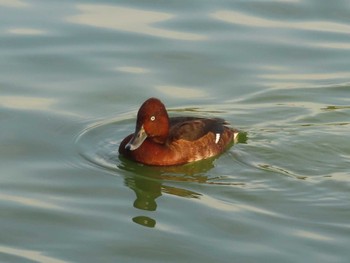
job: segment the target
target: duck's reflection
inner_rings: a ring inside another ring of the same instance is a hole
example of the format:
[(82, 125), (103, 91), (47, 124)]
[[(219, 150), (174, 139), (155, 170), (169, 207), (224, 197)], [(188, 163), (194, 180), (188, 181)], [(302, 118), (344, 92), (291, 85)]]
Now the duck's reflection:
[(153, 227), (151, 228), (155, 227), (156, 223), (156, 221), (152, 218), (145, 216), (137, 216), (133, 218), (132, 217), (132, 221), (140, 225), (142, 225), (148, 227)]
[[(185, 189), (168, 185), (167, 185), (166, 181), (182, 181), (205, 182), (209, 179), (204, 173), (214, 167), (213, 163), (214, 159), (199, 162), (187, 165), (175, 167), (151, 167), (139, 165), (121, 158), (122, 164), (118, 167), (124, 170), (132, 171), (131, 175), (125, 177), (125, 185), (127, 186), (135, 192), (136, 196), (133, 206), (138, 209), (146, 211), (155, 211), (157, 208), (157, 204), (156, 199), (164, 193), (189, 198), (199, 198), (201, 194)], [(156, 220), (148, 216), (143, 215), (132, 218), (132, 221), (138, 224), (148, 227), (155, 227), (156, 223)]]
[(161, 185), (160, 181), (150, 180), (146, 178), (136, 176), (134, 177), (129, 177), (125, 179), (125, 183), (128, 187), (134, 191), (136, 195), (136, 199), (134, 202), (133, 206), (136, 208), (143, 210), (151, 211), (155, 211), (157, 207), (156, 198), (157, 198), (162, 195), (161, 190)]

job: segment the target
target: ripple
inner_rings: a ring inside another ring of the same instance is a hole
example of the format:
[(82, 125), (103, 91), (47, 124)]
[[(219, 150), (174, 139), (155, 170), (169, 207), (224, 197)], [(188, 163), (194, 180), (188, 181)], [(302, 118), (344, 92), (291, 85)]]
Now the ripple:
[(303, 238), (315, 240), (320, 241), (334, 241), (334, 238), (317, 233), (308, 231), (301, 230), (297, 230), (294, 234), (296, 236), (303, 237)]
[(211, 16), (216, 19), (229, 23), (246, 26), (253, 27), (278, 28), (296, 29), (299, 30), (316, 31), (329, 32), (336, 33), (349, 34), (350, 30), (350, 26), (346, 24), (339, 23), (327, 21), (319, 21), (287, 22), (279, 20), (274, 20), (246, 14), (241, 12), (221, 10), (221, 11), (214, 12)]
[(15, 8), (20, 8), (27, 7), (28, 5), (28, 3), (26, 3), (20, 0), (1, 0), (0, 2), (0, 6), (10, 7)]
[(12, 28), (14, 29), (9, 29), (8, 32), (15, 35), (27, 35), (31, 36), (38, 35), (44, 35), (46, 32), (42, 30), (33, 28)]
[(30, 261), (37, 262), (57, 263), (65, 263), (66, 261), (61, 260), (51, 257), (43, 255), (43, 253), (39, 251), (22, 249), (13, 248), (4, 246), (0, 246), (0, 252), (6, 254), (14, 256), (16, 258), (22, 258)]
[(51, 203), (47, 201), (43, 201), (38, 199), (31, 198), (5, 194), (0, 194), (0, 200), (3, 201), (7, 202), (11, 202), (27, 206), (45, 209), (61, 209), (63, 208), (55, 204)]
[[(78, 147), (79, 154), (91, 163), (99, 166), (109, 170), (116, 170), (117, 166), (118, 151), (118, 147), (121, 139), (117, 138), (122, 138), (120, 134), (122, 130), (123, 125), (121, 125), (124, 121), (118, 121), (108, 120), (101, 123), (94, 123), (89, 127), (82, 131), (82, 133), (78, 136), (76, 140), (76, 144)], [(130, 125), (130, 130), (132, 129)]]
[[(163, 167), (151, 166), (146, 166), (129, 160), (119, 155), (118, 149), (121, 141), (125, 136), (133, 132), (134, 128), (134, 119), (129, 117), (134, 113), (127, 114), (117, 119), (109, 119), (91, 124), (78, 135), (75, 141), (78, 153), (91, 164), (99, 167), (117, 175), (121, 172), (127, 176), (130, 175), (144, 176), (147, 178), (151, 178), (164, 181), (191, 182), (204, 183), (210, 185), (218, 184), (219, 185), (228, 185), (241, 186), (242, 182), (221, 182), (223, 177), (217, 174), (207, 173), (211, 170), (215, 168), (215, 163), (219, 156), (179, 166), (167, 166)], [(199, 194), (186, 191), (178, 191), (178, 188), (164, 187), (163, 191), (172, 194), (187, 197), (196, 198)], [(237, 143), (245, 143), (247, 140), (247, 134), (242, 132), (237, 139)], [(182, 112), (188, 110), (180, 110)]]
[(156, 27), (154, 24), (175, 18), (173, 14), (129, 8), (106, 5), (78, 5), (77, 7), (81, 14), (67, 18), (69, 22), (91, 26), (117, 30), (143, 34), (159, 37), (182, 40), (193, 41), (197, 41), (207, 39), (204, 35), (168, 30)]
[(55, 100), (50, 98), (33, 97), (17, 96), (0, 96), (0, 106), (8, 108), (18, 109), (33, 110), (42, 110), (49, 109), (55, 102)]
[(122, 67), (118, 67), (114, 69), (121, 72), (136, 74), (144, 74), (149, 73), (149, 70), (141, 67), (133, 67), (129, 66), (126, 66)]
[(162, 86), (156, 86), (155, 88), (157, 91), (174, 98), (205, 98), (209, 97), (209, 95), (206, 91), (199, 89), (201, 88), (183, 87), (164, 85), (160, 85)]
[(261, 169), (263, 170), (272, 172), (277, 173), (290, 177), (297, 179), (303, 180), (307, 179), (307, 176), (299, 175), (287, 170), (287, 169), (282, 168), (274, 165), (266, 164), (257, 164), (256, 166)]
[(331, 49), (348, 50), (350, 49), (350, 44), (347, 42), (321, 42), (323, 43), (318, 43), (314, 44), (315, 46), (323, 48)]
[(265, 74), (259, 76), (264, 79), (275, 80), (288, 80), (292, 81), (299, 80), (313, 81), (322, 80), (330, 80), (349, 79), (350, 77), (350, 73), (348, 72), (337, 72), (333, 73), (319, 73), (309, 74), (305, 73), (295, 74), (291, 73), (283, 74), (279, 73), (275, 74)]

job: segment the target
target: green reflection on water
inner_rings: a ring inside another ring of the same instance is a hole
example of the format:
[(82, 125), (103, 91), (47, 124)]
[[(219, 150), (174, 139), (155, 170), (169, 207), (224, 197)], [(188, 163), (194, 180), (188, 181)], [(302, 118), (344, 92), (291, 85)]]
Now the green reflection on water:
[[(162, 193), (188, 198), (199, 198), (202, 194), (186, 189), (167, 185), (166, 182), (173, 181), (187, 181), (205, 183), (209, 179), (206, 172), (213, 168), (215, 158), (213, 158), (181, 166), (163, 167), (153, 167), (141, 165), (125, 159), (121, 157), (122, 164), (118, 167), (133, 173), (132, 175), (125, 177), (125, 185), (135, 192), (136, 198), (133, 204), (134, 207), (140, 210), (149, 211), (156, 211), (157, 207), (156, 199), (162, 195)], [(156, 219), (143, 215), (132, 218), (133, 222), (148, 227), (156, 227)]]

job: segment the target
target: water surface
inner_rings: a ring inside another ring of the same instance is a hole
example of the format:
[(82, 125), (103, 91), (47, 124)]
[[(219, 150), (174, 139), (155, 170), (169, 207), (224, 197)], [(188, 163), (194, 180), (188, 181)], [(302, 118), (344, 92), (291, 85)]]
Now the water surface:
[[(349, 190), (350, 149), (349, 145), (350, 105), (350, 26), (348, 1), (281, 0), (273, 1), (117, 1), (49, 1), (1, 0), (0, 5), (0, 124), (0, 212), (0, 262), (293, 262), (348, 262), (350, 237)], [(179, 167), (146, 167), (119, 157), (117, 151), (120, 141), (134, 130), (136, 113), (142, 102), (152, 96), (162, 99), (172, 116), (186, 115), (224, 118), (246, 134), (229, 151), (216, 158)]]

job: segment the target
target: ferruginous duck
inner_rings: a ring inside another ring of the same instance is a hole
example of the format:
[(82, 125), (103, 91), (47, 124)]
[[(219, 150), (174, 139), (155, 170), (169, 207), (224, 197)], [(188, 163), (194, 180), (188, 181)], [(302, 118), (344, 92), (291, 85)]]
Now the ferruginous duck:
[(178, 165), (206, 159), (221, 154), (233, 144), (234, 140), (238, 134), (238, 131), (227, 126), (227, 122), (219, 118), (178, 117), (173, 117), (169, 118), (167, 111), (163, 103), (158, 98), (150, 98), (143, 103), (138, 112), (135, 132), (124, 138), (119, 147), (119, 153), (129, 159), (146, 165), (163, 166)]

